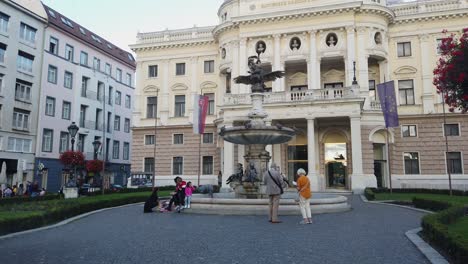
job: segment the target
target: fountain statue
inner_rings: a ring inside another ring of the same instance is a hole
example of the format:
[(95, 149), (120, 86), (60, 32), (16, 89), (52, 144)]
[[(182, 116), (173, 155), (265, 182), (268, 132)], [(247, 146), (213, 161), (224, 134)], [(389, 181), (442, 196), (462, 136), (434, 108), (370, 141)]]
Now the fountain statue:
[[(237, 171), (229, 178), (227, 182), (234, 190), (238, 198), (250, 198), (255, 199), (262, 198), (266, 198), (266, 188), (263, 184), (263, 179), (267, 171), (268, 164), (271, 158), (270, 154), (266, 149), (266, 145), (281, 144), (290, 141), (295, 134), (294, 130), (280, 125), (271, 126), (266, 124), (266, 119), (268, 115), (263, 108), (265, 86), (265, 82), (274, 81), (285, 76), (284, 71), (279, 71), (267, 72), (262, 68), (260, 58), (261, 50), (257, 50), (258, 56), (252, 56), (248, 58), (249, 75), (239, 76), (233, 80), (237, 83), (251, 86), (251, 94), (252, 108), (248, 115), (249, 120), (241, 126), (225, 127), (221, 128), (219, 134), (225, 141), (246, 146), (246, 154), (244, 157), (245, 161), (248, 166), (244, 174), (242, 171), (242, 164), (238, 165)], [(238, 171), (241, 167), (241, 172)]]

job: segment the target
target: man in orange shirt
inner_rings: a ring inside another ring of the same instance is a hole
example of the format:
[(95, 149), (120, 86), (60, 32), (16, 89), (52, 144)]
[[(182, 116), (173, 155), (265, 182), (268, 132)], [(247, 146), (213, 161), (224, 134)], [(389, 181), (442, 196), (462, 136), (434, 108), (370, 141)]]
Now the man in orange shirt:
[(297, 173), (299, 177), (297, 180), (297, 187), (296, 187), (299, 193), (299, 204), (301, 212), (303, 219), (300, 223), (301, 224), (312, 224), (311, 212), (310, 205), (311, 193), (310, 182), (308, 178), (304, 169), (300, 168), (301, 169), (298, 169)]

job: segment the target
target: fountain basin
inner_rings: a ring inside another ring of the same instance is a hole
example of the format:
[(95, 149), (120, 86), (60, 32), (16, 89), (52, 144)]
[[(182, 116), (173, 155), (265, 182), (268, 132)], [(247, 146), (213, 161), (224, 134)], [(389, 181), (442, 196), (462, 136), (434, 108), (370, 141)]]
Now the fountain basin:
[(244, 145), (261, 144), (265, 145), (276, 144), (280, 144), (285, 143), (289, 141), (293, 138), (295, 134), (294, 130), (285, 127), (279, 128), (275, 126), (267, 126), (248, 128), (244, 126), (236, 126), (238, 127), (225, 128), (220, 134), (223, 138), (225, 140), (231, 143)]

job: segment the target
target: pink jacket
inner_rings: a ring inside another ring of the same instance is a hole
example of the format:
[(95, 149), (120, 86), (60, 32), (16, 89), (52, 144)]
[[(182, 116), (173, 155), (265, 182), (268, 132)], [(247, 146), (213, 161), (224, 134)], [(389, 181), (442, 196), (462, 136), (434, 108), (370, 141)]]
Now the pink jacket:
[(189, 187), (187, 186), (185, 189), (185, 195), (188, 196), (192, 196), (192, 194), (195, 189), (193, 186)]

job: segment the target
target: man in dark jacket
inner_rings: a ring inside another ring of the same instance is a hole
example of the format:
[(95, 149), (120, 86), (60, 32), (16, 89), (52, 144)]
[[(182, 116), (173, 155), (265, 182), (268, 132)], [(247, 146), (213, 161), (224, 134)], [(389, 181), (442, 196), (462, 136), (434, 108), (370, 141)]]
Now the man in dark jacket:
[(278, 219), (278, 212), (280, 197), (283, 192), (283, 180), (280, 173), (279, 168), (276, 164), (272, 163), (269, 169), (264, 176), (264, 183), (266, 186), (266, 192), (269, 197), (269, 221), (272, 223), (282, 223)]
[(157, 206), (158, 206), (159, 202), (158, 195), (158, 189), (156, 188), (155, 187), (151, 195), (146, 201), (144, 205), (144, 213), (149, 213), (153, 212), (152, 209)]

